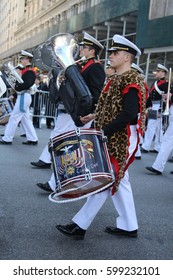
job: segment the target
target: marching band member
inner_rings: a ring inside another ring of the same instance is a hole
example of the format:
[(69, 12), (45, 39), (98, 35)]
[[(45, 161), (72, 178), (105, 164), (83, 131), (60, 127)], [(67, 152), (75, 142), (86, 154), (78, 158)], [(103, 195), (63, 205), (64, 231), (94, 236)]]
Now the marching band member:
[[(165, 77), (168, 70), (164, 65), (158, 63), (157, 67), (155, 77), (156, 75), (156, 80), (149, 90), (149, 97), (147, 101), (146, 107), (156, 111), (157, 113), (163, 109), (163, 104), (162, 95), (167, 93), (168, 87), (168, 82)], [(156, 119), (148, 119), (147, 129), (146, 130), (143, 143), (141, 148), (141, 152), (145, 153), (149, 152), (151, 147), (154, 136), (155, 135), (154, 145), (154, 149), (150, 151), (153, 152), (158, 153), (160, 149), (161, 141), (162, 143), (163, 132), (162, 125), (162, 121), (161, 117), (156, 117)]]
[[(137, 65), (137, 64), (133, 63), (131, 64), (131, 68), (138, 72), (142, 76), (144, 80), (144, 84), (146, 89), (146, 100), (148, 97), (148, 86), (145, 81), (144, 71)], [(135, 159), (140, 160), (141, 158), (141, 153), (140, 144), (142, 140), (143, 140), (143, 138), (140, 134), (140, 143), (139, 142), (137, 151), (135, 155)]]
[[(104, 69), (101, 63), (97, 60), (97, 56), (98, 56), (103, 47), (97, 40), (88, 34), (89, 33), (84, 32), (83, 40), (79, 43), (80, 47), (80, 57), (84, 57), (87, 59), (82, 62), (79, 66), (81, 74), (93, 97), (92, 112), (86, 116), (80, 117), (78, 121), (82, 128), (90, 128), (94, 115), (93, 113), (105, 81), (105, 74)], [(74, 122), (71, 116), (66, 112), (63, 104), (60, 104), (58, 108), (58, 117), (56, 122), (55, 127), (51, 134), (51, 138), (52, 138), (62, 133), (64, 133), (70, 130), (74, 130), (78, 127)], [(32, 165), (41, 168), (50, 168), (51, 162), (50, 158), (50, 154), (48, 151), (48, 144), (44, 149), (40, 157), (38, 162), (31, 162)], [(53, 173), (49, 181), (50, 182), (42, 183), (38, 183), (37, 186), (42, 189), (46, 191), (50, 192), (54, 191), (56, 186), (55, 181), (54, 175)]]
[(13, 138), (17, 127), (20, 121), (22, 120), (22, 124), (26, 133), (27, 141), (22, 143), (24, 144), (29, 145), (36, 145), (38, 142), (38, 138), (37, 136), (31, 120), (30, 118), (29, 109), (31, 102), (31, 97), (32, 91), (31, 87), (34, 85), (35, 81), (35, 76), (36, 78), (34, 71), (30, 69), (28, 69), (28, 65), (30, 68), (32, 58), (33, 56), (32, 54), (23, 50), (21, 52), (20, 58), (20, 62), (25, 68), (22, 72), (22, 77), (23, 83), (16, 82), (15, 87), (16, 92), (17, 90), (17, 99), (9, 120), (9, 121), (6, 127), (4, 135), (0, 140), (0, 144), (12, 144)]
[[(131, 63), (135, 56), (140, 56), (141, 53), (137, 46), (122, 36), (118, 35), (114, 35), (111, 49), (108, 49), (111, 66), (115, 68), (117, 75), (110, 80), (104, 88), (100, 97), (96, 110), (94, 123), (96, 129), (103, 129), (104, 133), (108, 138), (108, 148), (111, 161), (116, 171), (116, 181), (111, 189), (106, 190), (88, 197), (86, 203), (72, 219), (73, 223), (66, 225), (57, 225), (56, 228), (65, 235), (77, 239), (84, 239), (86, 231), (92, 222), (94, 218), (110, 194), (112, 198), (115, 207), (119, 215), (116, 226), (110, 227), (106, 227), (106, 232), (115, 235), (125, 235), (129, 237), (137, 237), (138, 226), (135, 208), (132, 191), (127, 169), (129, 165), (133, 160), (137, 148), (138, 140), (138, 131), (144, 129), (145, 109), (146, 100), (144, 83), (142, 77), (135, 71), (131, 69)], [(140, 112), (140, 119), (137, 118)]]
[[(38, 91), (48, 91), (48, 89), (47, 84), (42, 81), (41, 82), (41, 77), (38, 75), (37, 74), (35, 81), (35, 94), (34, 98), (32, 102), (33, 110), (33, 115), (40, 115), (40, 109), (41, 111), (40, 104), (40, 92)], [(40, 128), (40, 118), (35, 116), (33, 118), (33, 124), (35, 128)], [(46, 115), (46, 112), (45, 113)]]
[[(173, 149), (173, 95), (171, 95), (171, 105), (169, 111), (169, 124), (167, 129), (163, 136), (162, 143), (158, 154), (156, 158), (156, 159), (151, 167), (147, 167), (145, 168), (154, 174), (159, 175), (161, 175), (164, 170), (166, 162), (167, 162), (168, 158), (171, 153)], [(173, 171), (171, 171), (171, 174), (173, 174)]]

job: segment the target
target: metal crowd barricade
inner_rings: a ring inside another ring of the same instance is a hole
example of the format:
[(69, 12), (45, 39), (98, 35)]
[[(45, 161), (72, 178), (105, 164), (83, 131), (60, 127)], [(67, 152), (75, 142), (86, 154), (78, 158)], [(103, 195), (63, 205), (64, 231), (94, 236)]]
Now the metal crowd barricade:
[(54, 119), (54, 123), (57, 116), (57, 109), (55, 104), (51, 102), (50, 98), (49, 97), (49, 91), (47, 91), (37, 90), (33, 96), (32, 94), (32, 102), (30, 108), (30, 114), (31, 114), (33, 118), (38, 118), (38, 127), (41, 128), (42, 118), (50, 118)]

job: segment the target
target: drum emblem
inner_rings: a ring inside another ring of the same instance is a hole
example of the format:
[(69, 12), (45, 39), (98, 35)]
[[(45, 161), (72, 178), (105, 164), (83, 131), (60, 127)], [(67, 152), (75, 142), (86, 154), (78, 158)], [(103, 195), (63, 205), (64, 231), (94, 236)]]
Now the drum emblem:
[[(90, 159), (95, 157), (94, 156), (93, 144), (92, 142), (87, 140), (88, 139), (82, 139), (82, 146), (80, 146), (76, 149), (75, 145), (67, 145), (60, 149), (59, 151), (62, 153), (59, 159), (60, 159), (60, 166), (58, 163), (58, 172), (59, 174), (63, 174), (65, 170), (68, 175), (72, 175), (75, 174), (76, 170), (76, 168), (80, 168), (83, 167), (86, 158), (86, 154)], [(61, 173), (60, 171), (61, 169)]]
[(66, 146), (62, 149), (59, 151), (63, 152), (64, 150), (64, 154), (60, 156), (61, 158), (61, 165), (64, 166), (71, 166), (77, 159), (78, 154), (77, 154), (76, 150), (72, 151), (71, 152), (71, 148), (74, 146), (70, 145), (72, 146)]
[(94, 158), (94, 157), (93, 142), (90, 141), (86, 139), (82, 139), (82, 144), (84, 152), (88, 155), (89, 158)]

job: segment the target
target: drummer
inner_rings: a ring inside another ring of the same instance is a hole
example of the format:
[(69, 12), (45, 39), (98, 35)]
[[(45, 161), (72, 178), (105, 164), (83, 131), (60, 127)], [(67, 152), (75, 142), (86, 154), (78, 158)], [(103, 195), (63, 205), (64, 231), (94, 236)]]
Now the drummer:
[[(66, 236), (78, 239), (84, 239), (86, 231), (109, 195), (111, 194), (112, 199), (118, 215), (115, 226), (106, 227), (105, 232), (114, 235), (123, 235), (134, 238), (137, 237), (138, 229), (138, 225), (133, 197), (131, 186), (129, 181), (128, 168), (129, 164), (133, 161), (138, 143), (138, 135), (141, 130), (144, 130), (145, 124), (144, 120), (145, 112), (145, 89), (143, 80), (137, 72), (131, 69), (131, 64), (135, 57), (139, 57), (141, 53), (137, 46), (122, 36), (114, 34), (111, 48), (108, 49), (111, 66), (116, 69), (116, 75), (108, 83), (101, 95), (96, 109), (95, 118), (95, 128), (103, 130), (108, 139), (108, 148), (111, 160), (116, 172), (116, 182), (111, 189), (106, 190), (88, 197), (86, 203), (72, 219), (72, 223), (65, 225), (56, 225), (56, 229)], [(140, 112), (140, 120), (137, 119)]]

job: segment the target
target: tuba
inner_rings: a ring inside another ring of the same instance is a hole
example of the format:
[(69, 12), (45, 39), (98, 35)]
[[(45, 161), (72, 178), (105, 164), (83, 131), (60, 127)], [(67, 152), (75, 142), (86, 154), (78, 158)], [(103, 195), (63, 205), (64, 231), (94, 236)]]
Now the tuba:
[(4, 71), (5, 71), (7, 76), (6, 78), (8, 83), (11, 87), (11, 88), (15, 90), (15, 84), (17, 80), (19, 83), (23, 83), (23, 81), (21, 77), (18, 73), (13, 65), (10, 61), (8, 61), (3, 64)]
[(76, 60), (79, 52), (79, 48), (76, 37), (68, 33), (60, 33), (55, 35), (48, 40), (53, 53), (53, 57), (57, 59), (56, 60), (64, 72), (64, 80), (61, 76), (61, 84), (59, 88), (60, 95), (64, 104), (64, 106), (67, 111), (71, 116), (77, 126), (83, 126), (83, 124), (79, 121), (79, 117), (87, 115), (92, 112), (92, 96), (90, 92), (88, 87), (79, 71)]
[(68, 33), (60, 33), (50, 38), (50, 42), (51, 42), (53, 47), (53, 51), (58, 62), (63, 69), (66, 69), (71, 65), (75, 64), (75, 58), (77, 54), (78, 56), (79, 50), (79, 49), (76, 37)]

